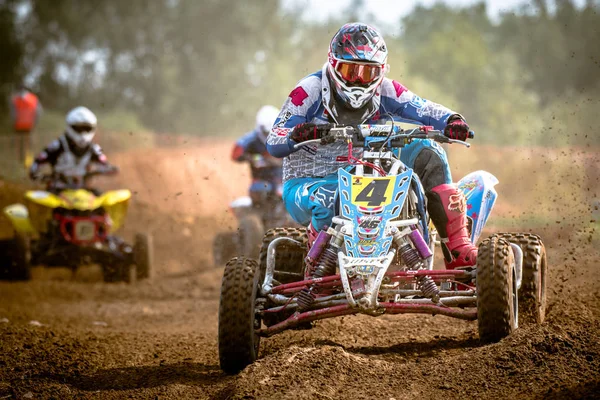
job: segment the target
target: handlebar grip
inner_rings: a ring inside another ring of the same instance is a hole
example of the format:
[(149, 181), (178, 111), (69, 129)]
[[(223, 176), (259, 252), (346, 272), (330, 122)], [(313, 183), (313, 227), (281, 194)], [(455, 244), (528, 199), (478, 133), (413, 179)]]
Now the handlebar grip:
[(471, 129), (468, 133), (468, 137), (469, 139), (473, 139), (475, 136), (475, 132), (472, 130)]

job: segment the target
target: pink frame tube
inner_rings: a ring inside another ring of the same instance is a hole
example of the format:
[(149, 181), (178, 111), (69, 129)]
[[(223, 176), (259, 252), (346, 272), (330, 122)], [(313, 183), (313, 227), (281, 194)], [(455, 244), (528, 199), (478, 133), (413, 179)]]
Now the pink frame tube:
[[(361, 313), (359, 309), (355, 309), (346, 304), (315, 310), (308, 311), (301, 313), (295, 313), (284, 321), (266, 328), (257, 331), (258, 335), (265, 337), (269, 337), (300, 324), (300, 323), (341, 316)], [(465, 310), (439, 306), (431, 304), (405, 304), (389, 303), (379, 303), (386, 314), (397, 314), (418, 313), (435, 315), (438, 314), (459, 319), (468, 320), (477, 320), (477, 310)]]

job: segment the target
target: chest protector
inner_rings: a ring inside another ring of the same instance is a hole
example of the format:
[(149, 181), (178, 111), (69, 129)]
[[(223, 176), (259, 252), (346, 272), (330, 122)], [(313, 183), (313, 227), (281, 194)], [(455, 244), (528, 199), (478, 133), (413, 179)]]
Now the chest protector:
[(74, 154), (70, 148), (64, 135), (61, 135), (59, 139), (61, 143), (63, 151), (58, 158), (54, 168), (55, 173), (64, 175), (66, 177), (83, 177), (86, 173), (87, 169), (92, 157), (92, 150), (91, 145), (89, 148), (84, 154), (78, 157)]

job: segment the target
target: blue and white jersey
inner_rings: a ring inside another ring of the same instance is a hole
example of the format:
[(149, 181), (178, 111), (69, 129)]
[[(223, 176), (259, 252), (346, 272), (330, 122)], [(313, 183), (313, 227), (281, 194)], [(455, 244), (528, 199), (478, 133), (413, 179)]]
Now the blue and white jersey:
[[(328, 80), (325, 76), (327, 64), (322, 70), (308, 76), (300, 81), (288, 97), (267, 139), (267, 150), (273, 156), (283, 158), (283, 181), (303, 177), (324, 177), (347, 165), (347, 161), (338, 161), (338, 157), (347, 155), (347, 145), (339, 142), (326, 145), (306, 145), (295, 151), (293, 147), (296, 143), (288, 137), (289, 132), (298, 124), (310, 122), (317, 124), (324, 124), (330, 122), (338, 123), (334, 115), (339, 114), (329, 108), (336, 105), (330, 101), (331, 88)], [(361, 123), (375, 123), (384, 116), (392, 117), (396, 120), (432, 126), (436, 129), (443, 130), (449, 117), (457, 113), (439, 104), (421, 98), (396, 81), (385, 78), (361, 117)], [(354, 148), (354, 157), (361, 157), (362, 148)]]

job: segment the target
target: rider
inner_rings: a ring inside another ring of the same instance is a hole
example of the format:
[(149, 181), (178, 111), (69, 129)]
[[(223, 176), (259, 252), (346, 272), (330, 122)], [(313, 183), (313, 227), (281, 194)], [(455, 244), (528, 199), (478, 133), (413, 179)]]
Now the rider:
[[(320, 138), (328, 133), (332, 123), (347, 125), (375, 123), (384, 116), (432, 126), (450, 138), (465, 141), (469, 134), (469, 128), (463, 116), (443, 106), (421, 98), (398, 82), (385, 77), (388, 50), (380, 33), (371, 26), (361, 23), (350, 23), (341, 27), (330, 43), (328, 61), (322, 69), (302, 79), (290, 93), (267, 140), (268, 153), (283, 158), (284, 202), (289, 213), (299, 224), (308, 225), (309, 243), (313, 241), (320, 229), (330, 224), (334, 213), (337, 184), (337, 170), (348, 165), (345, 161), (338, 161), (337, 156), (347, 156), (347, 146), (342, 143), (306, 146), (294, 150), (295, 144), (308, 140)], [(440, 236), (447, 269), (476, 265), (477, 248), (469, 240), (465, 210), (466, 201), (462, 193), (453, 184), (446, 154), (437, 143), (429, 139), (414, 141), (402, 149), (401, 160), (419, 176), (426, 192), (429, 213)], [(355, 157), (363, 149), (355, 149)]]
[(30, 168), (29, 175), (32, 180), (39, 180), (41, 176), (40, 165), (48, 163), (52, 166), (52, 181), (49, 185), (49, 189), (59, 191), (65, 187), (65, 183), (60, 178), (64, 175), (79, 181), (83, 180), (92, 163), (97, 163), (104, 166), (106, 173), (116, 172), (116, 168), (108, 164), (107, 159), (99, 145), (92, 142), (97, 126), (97, 118), (94, 113), (87, 108), (81, 106), (73, 109), (66, 115), (66, 126), (64, 134), (46, 146), (44, 150), (38, 154)]
[(263, 193), (275, 190), (281, 185), (282, 179), (282, 166), (280, 160), (271, 156), (267, 151), (265, 142), (280, 111), (276, 107), (269, 105), (262, 106), (256, 116), (256, 125), (253, 131), (246, 134), (237, 141), (233, 149), (231, 159), (237, 162), (249, 162), (251, 167), (252, 181), (250, 189), (250, 194), (254, 201)]

